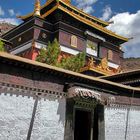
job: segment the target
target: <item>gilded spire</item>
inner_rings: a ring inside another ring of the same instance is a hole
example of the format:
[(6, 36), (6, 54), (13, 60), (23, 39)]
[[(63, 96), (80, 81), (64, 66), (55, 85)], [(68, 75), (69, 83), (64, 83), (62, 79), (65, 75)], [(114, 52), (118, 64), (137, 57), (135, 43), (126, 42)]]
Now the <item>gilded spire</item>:
[(40, 4), (40, 0), (36, 0), (34, 10), (34, 15), (36, 16), (40, 16), (40, 11), (41, 5)]

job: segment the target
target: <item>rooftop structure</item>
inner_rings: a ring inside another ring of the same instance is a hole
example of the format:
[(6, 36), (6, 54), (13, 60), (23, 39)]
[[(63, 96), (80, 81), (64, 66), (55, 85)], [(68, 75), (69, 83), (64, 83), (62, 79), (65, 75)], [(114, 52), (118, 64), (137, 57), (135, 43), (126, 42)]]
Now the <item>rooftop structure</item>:
[[(42, 6), (40, 5), (40, 1), (36, 0), (35, 4), (34, 11), (24, 16), (18, 16), (23, 22), (23, 23), (10, 31), (3, 35), (3, 39), (7, 40), (13, 43), (13, 48), (8, 50), (11, 54), (15, 54), (30, 59), (35, 60), (39, 52), (40, 48), (47, 47), (48, 41), (53, 41), (55, 37), (59, 41), (61, 50), (61, 56), (74, 55), (78, 54), (80, 52), (86, 52), (86, 63), (85, 67), (81, 69), (81, 72), (90, 75), (95, 76), (110, 75), (121, 72), (121, 65), (123, 57), (123, 52), (121, 49), (121, 45), (129, 40), (128, 38), (119, 35), (105, 28), (107, 26), (112, 23), (101, 20), (82, 11), (82, 10), (75, 7), (71, 4), (70, 0), (49, 0)], [(95, 62), (91, 62), (92, 59)]]

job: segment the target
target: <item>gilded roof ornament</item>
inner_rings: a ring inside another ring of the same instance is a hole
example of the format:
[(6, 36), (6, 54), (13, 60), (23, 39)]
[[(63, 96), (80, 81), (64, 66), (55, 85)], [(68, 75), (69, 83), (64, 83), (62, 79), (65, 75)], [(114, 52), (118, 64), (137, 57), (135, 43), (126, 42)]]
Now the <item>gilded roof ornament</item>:
[(91, 67), (95, 66), (95, 62), (96, 62), (93, 57), (90, 57), (88, 60), (88, 64), (86, 64), (90, 67)]
[(97, 73), (99, 73), (103, 75), (113, 75), (121, 72), (121, 67), (120, 66), (117, 68), (110, 68), (108, 65), (108, 61), (106, 57), (101, 59), (100, 63), (96, 63), (96, 59), (95, 61), (93, 57), (92, 57), (90, 58), (89, 58), (87, 63), (85, 67), (81, 68), (80, 72), (89, 71), (87, 70), (93, 71)]
[(102, 59), (100, 65), (103, 70), (107, 70), (108, 68), (108, 61), (106, 57)]
[(40, 16), (40, 8), (41, 10), (40, 0), (36, 0), (34, 10), (34, 16)]

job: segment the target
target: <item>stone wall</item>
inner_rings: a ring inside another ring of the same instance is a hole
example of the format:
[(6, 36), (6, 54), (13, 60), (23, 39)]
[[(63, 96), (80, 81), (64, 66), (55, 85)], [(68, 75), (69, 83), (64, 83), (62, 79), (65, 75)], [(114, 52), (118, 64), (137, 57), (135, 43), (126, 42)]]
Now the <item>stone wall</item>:
[[(1, 94), (0, 97), (0, 140), (26, 140), (32, 116), (33, 109), (35, 100), (31, 97), (30, 98), (26, 97), (19, 96), (17, 97), (14, 95), (11, 96), (7, 94), (8, 95)], [(64, 134), (65, 114), (65, 99), (54, 99), (56, 100), (49, 99), (43, 100), (45, 99), (42, 99), (38, 101), (38, 103), (34, 122), (33, 129), (31, 136), (31, 140), (63, 140), (64, 138)]]
[(109, 107), (105, 107), (105, 140), (136, 140), (140, 139), (140, 116), (140, 107), (132, 106), (113, 106)]

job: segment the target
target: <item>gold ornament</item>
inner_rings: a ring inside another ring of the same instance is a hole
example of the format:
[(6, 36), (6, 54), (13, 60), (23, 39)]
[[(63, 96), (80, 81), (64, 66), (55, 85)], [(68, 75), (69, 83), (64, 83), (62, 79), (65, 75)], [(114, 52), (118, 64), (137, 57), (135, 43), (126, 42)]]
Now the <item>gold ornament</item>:
[(41, 5), (40, 4), (40, 0), (36, 0), (34, 12), (35, 17), (36, 16), (40, 16), (40, 11)]

